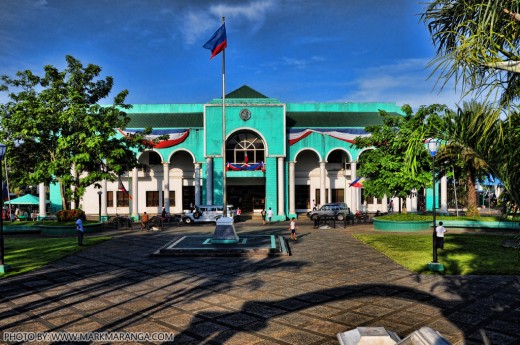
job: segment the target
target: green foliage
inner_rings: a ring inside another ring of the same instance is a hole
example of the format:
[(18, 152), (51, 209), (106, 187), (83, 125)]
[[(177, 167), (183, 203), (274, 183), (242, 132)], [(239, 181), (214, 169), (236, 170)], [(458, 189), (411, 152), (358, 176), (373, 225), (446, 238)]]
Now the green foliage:
[(74, 221), (83, 216), (84, 216), (84, 212), (80, 209), (76, 209), (72, 210), (62, 210), (57, 212), (56, 215), (59, 223), (60, 222)]
[(520, 81), (518, 73), (510, 73), (507, 69), (495, 63), (505, 61), (519, 61), (520, 23), (506, 12), (520, 13), (520, 2), (514, 1), (478, 0), (474, 1), (458, 0), (435, 0), (428, 3), (420, 19), (428, 26), (433, 43), (437, 49), (436, 57), (429, 64), (435, 68), (432, 75), (437, 73), (439, 80), (444, 80), (443, 85), (450, 79), (454, 79), (457, 85), (467, 92), (497, 92), (504, 106), (519, 97)]
[[(431, 168), (431, 157), (424, 145), (424, 138), (418, 139), (410, 145), (410, 137), (420, 128), (425, 128), (429, 126), (435, 126), (440, 120), (440, 116), (447, 111), (446, 107), (441, 105), (434, 105), (427, 107), (422, 107), (414, 114), (409, 106), (405, 105), (402, 109), (406, 116), (392, 116), (383, 111), (379, 111), (383, 119), (383, 124), (378, 126), (370, 126), (365, 129), (371, 136), (356, 138), (356, 149), (369, 149), (362, 153), (359, 160), (360, 164), (359, 175), (367, 178), (363, 185), (366, 194), (381, 198), (385, 195), (406, 198), (414, 189), (419, 190), (424, 187), (431, 186), (432, 181)], [(414, 170), (409, 170), (408, 157), (413, 161)]]
[[(444, 274), (459, 275), (486, 274), (510, 274), (515, 275), (520, 273), (520, 268), (518, 264), (518, 249), (501, 247), (500, 245), (505, 238), (510, 240), (511, 236), (476, 234), (448, 234), (445, 238), (444, 250), (438, 250), (438, 259), (445, 267)], [(430, 273), (426, 265), (432, 261), (432, 234), (356, 234), (355, 237), (373, 247), (409, 270), (420, 273)]]
[(17, 275), (31, 271), (88, 247), (96, 245), (112, 238), (107, 236), (86, 237), (84, 241), (85, 247), (78, 247), (76, 237), (60, 238), (44, 238), (37, 236), (24, 238), (9, 236), (5, 238), (5, 262), (9, 264), (12, 270), (4, 274), (0, 274), (0, 279), (5, 277)]
[[(10, 183), (14, 186), (36, 185), (42, 182), (48, 185), (59, 181), (62, 187), (62, 205), (66, 210), (69, 200), (75, 200), (79, 205), (79, 199), (84, 193), (86, 187), (103, 179), (114, 180), (122, 172), (138, 165), (135, 152), (142, 151), (146, 146), (143, 136), (151, 130), (126, 137), (119, 135), (116, 129), (125, 129), (130, 120), (124, 110), (131, 106), (124, 103), (128, 91), (124, 90), (115, 96), (111, 106), (102, 106), (97, 103), (110, 95), (113, 84), (113, 77), (99, 78), (101, 67), (91, 64), (85, 67), (77, 60), (71, 56), (66, 56), (67, 66), (62, 72), (50, 65), (44, 67), (45, 74), (39, 77), (28, 70), (18, 72), (15, 79), (4, 75), (0, 79), (0, 91), (6, 92), (10, 101), (0, 105), (0, 141), (7, 145), (6, 159), (10, 169)], [(71, 173), (71, 168), (75, 169), (75, 173)]]

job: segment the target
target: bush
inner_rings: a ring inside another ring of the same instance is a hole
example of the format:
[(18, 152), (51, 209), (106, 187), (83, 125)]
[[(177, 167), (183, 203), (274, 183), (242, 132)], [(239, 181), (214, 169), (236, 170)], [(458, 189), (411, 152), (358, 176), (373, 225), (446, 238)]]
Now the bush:
[(76, 209), (74, 210), (63, 210), (56, 213), (57, 218), (59, 223), (60, 222), (73, 221), (77, 219), (85, 213), (80, 209)]

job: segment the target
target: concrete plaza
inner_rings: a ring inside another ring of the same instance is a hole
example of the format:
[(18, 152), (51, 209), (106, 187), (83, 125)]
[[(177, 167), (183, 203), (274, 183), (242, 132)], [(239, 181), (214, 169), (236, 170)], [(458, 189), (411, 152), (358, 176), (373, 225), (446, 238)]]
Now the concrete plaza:
[[(520, 344), (520, 276), (461, 276), (419, 275), (405, 269), (353, 237), (355, 232), (373, 232), (372, 225), (359, 224), (333, 229), (313, 229), (312, 222), (301, 220), (298, 241), (289, 243), (292, 256), (272, 258), (204, 258), (175, 257), (153, 258), (149, 255), (179, 234), (211, 234), (215, 225), (170, 227), (162, 232), (127, 231), (115, 233), (112, 240), (89, 248), (28, 274), (0, 280), (0, 332), (175, 332), (175, 344), (339, 344), (335, 334), (361, 326), (383, 326), (403, 337), (423, 326), (428, 326), (438, 331), (454, 344)], [(238, 234), (283, 234), (288, 238), (288, 223), (261, 225), (256, 219), (235, 225)]]

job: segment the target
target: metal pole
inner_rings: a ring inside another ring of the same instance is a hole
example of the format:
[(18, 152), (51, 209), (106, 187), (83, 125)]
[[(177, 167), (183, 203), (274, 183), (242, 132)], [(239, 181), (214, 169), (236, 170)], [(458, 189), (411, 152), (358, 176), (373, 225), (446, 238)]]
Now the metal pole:
[[(3, 185), (0, 189), (0, 198), (1, 200), (0, 205), (2, 212), (2, 213), (0, 217), (0, 266), (4, 266), (4, 246), (3, 225), (3, 208), (4, 204), (3, 199), (4, 201), (3, 190)], [(2, 171), (1, 166), (1, 161), (2, 159), (0, 157), (0, 181), (3, 183)]]
[(100, 191), (98, 191), (98, 196), (99, 196), (98, 200), (99, 206), (99, 222), (101, 222), (101, 200), (102, 192)]
[(432, 158), (432, 169), (433, 191), (433, 242), (433, 263), (437, 263), (438, 262), (437, 255), (437, 248), (436, 241), (437, 243), (436, 230), (436, 196), (435, 175), (435, 155), (433, 155)]
[[(222, 171), (223, 177), (222, 181), (223, 193), (223, 217), (227, 217), (227, 194), (226, 171), (226, 163), (225, 159), (226, 153), (226, 140), (225, 105), (225, 48), (222, 51)], [(223, 15), (222, 19), (222, 23), (225, 24), (225, 18)]]

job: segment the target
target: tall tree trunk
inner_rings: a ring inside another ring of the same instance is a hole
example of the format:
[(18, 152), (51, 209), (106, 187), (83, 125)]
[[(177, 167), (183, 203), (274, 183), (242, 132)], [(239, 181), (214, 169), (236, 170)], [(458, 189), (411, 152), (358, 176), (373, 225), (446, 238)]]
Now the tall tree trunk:
[(467, 216), (479, 216), (479, 211), (478, 211), (476, 194), (475, 179), (475, 175), (473, 170), (469, 165), (467, 168), (467, 185), (468, 189), (467, 204), (467, 213), (466, 211)]
[(62, 209), (65, 210), (69, 210), (68, 205), (66, 197), (66, 188), (62, 180), (63, 179), (58, 178), (58, 182), (60, 187), (60, 194), (62, 202)]

